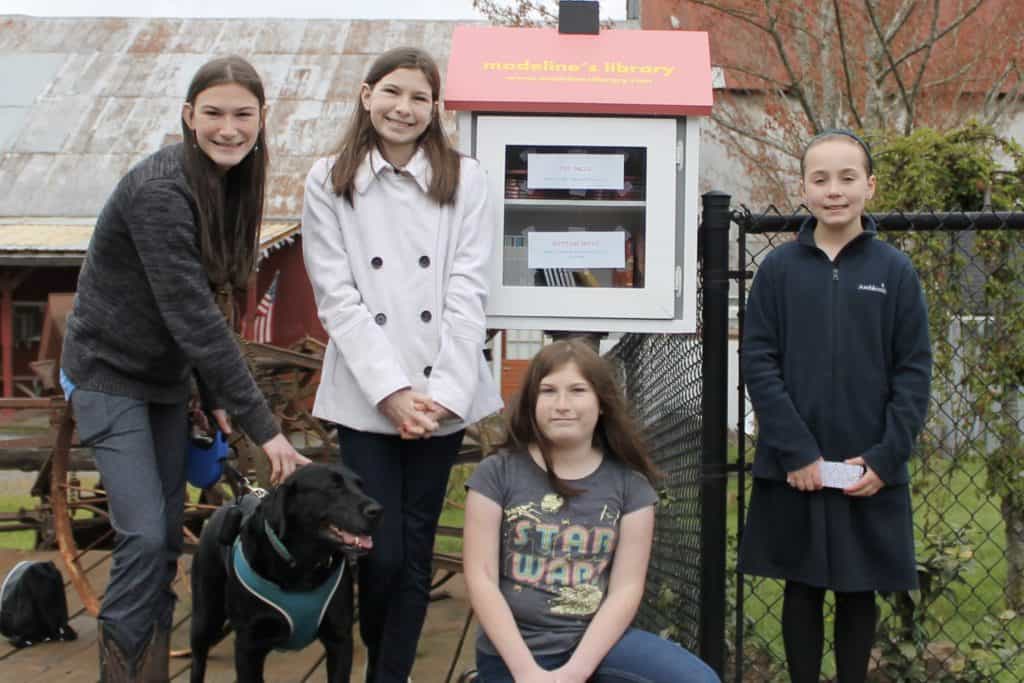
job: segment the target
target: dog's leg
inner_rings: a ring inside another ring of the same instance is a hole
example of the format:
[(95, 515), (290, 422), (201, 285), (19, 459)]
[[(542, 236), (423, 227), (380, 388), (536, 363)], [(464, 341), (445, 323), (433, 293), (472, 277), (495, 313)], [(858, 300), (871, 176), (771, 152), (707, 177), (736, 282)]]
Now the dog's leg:
[(351, 675), (353, 652), (353, 582), (351, 574), (346, 572), (332, 599), (324, 620), (319, 629), (319, 637), (326, 650), (327, 679), (328, 683), (349, 683)]
[(235, 651), (235, 662), (237, 683), (264, 683), (264, 669), (266, 657), (270, 653), (266, 650), (258, 650), (249, 648), (240, 642), (236, 632)]
[(191, 683), (203, 683), (209, 650), (224, 637), (224, 627), (226, 620), (225, 586), (228, 576), (220, 545), (217, 540), (218, 527), (221, 517), (216, 513), (202, 533), (199, 546), (191, 567), (192, 605), (193, 610), (190, 629), (190, 642), (192, 661), (190, 677)]
[(326, 650), (327, 683), (349, 683), (351, 675), (353, 651), (353, 645), (350, 632), (348, 639), (337, 640), (333, 636), (329, 638), (320, 638)]

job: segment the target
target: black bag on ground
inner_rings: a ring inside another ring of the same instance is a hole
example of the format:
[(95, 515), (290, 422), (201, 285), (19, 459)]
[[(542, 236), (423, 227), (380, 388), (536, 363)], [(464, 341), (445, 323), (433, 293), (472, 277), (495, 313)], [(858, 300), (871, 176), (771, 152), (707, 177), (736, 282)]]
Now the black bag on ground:
[(62, 576), (52, 561), (21, 561), (11, 569), (0, 588), (0, 633), (18, 648), (49, 640), (75, 640), (78, 634), (68, 625), (68, 611)]

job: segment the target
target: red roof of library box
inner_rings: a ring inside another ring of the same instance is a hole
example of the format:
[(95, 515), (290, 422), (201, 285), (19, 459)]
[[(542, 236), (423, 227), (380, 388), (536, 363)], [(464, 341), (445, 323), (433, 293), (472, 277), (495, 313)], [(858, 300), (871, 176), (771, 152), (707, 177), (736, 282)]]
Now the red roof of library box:
[(670, 116), (706, 116), (712, 109), (712, 87), (708, 34), (700, 31), (604, 30), (596, 35), (560, 34), (556, 29), (461, 26), (454, 30), (447, 74), (445, 102), (446, 109), (491, 112), (516, 112), (626, 114)]

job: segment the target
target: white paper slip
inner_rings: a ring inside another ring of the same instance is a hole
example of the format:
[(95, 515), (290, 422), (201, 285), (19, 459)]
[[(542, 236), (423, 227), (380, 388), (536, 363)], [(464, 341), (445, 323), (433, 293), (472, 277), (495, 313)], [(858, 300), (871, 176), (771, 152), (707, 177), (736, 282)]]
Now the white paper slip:
[(527, 189), (601, 189), (624, 190), (624, 154), (546, 154), (530, 153), (527, 157)]
[(625, 264), (625, 231), (574, 231), (542, 232), (538, 231), (527, 233), (527, 266), (531, 269), (565, 268), (570, 269), (611, 268), (623, 268)]
[(822, 482), (825, 487), (844, 489), (856, 483), (863, 475), (865, 471), (864, 467), (860, 465), (853, 465), (842, 462), (828, 461), (823, 461), (821, 465)]

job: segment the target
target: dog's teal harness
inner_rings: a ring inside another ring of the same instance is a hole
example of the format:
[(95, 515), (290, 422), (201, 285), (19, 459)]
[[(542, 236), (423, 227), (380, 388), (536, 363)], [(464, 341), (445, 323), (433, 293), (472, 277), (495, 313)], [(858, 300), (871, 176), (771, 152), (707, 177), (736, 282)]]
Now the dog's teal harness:
[(254, 596), (279, 612), (289, 625), (290, 635), (288, 642), (275, 649), (284, 650), (301, 650), (314, 640), (325, 612), (342, 578), (346, 563), (343, 559), (330, 576), (318, 587), (310, 591), (292, 592), (283, 590), (277, 584), (258, 575), (251, 567), (246, 557), (239, 536), (233, 544), (231, 552), (231, 562), (235, 573), (241, 584)]

